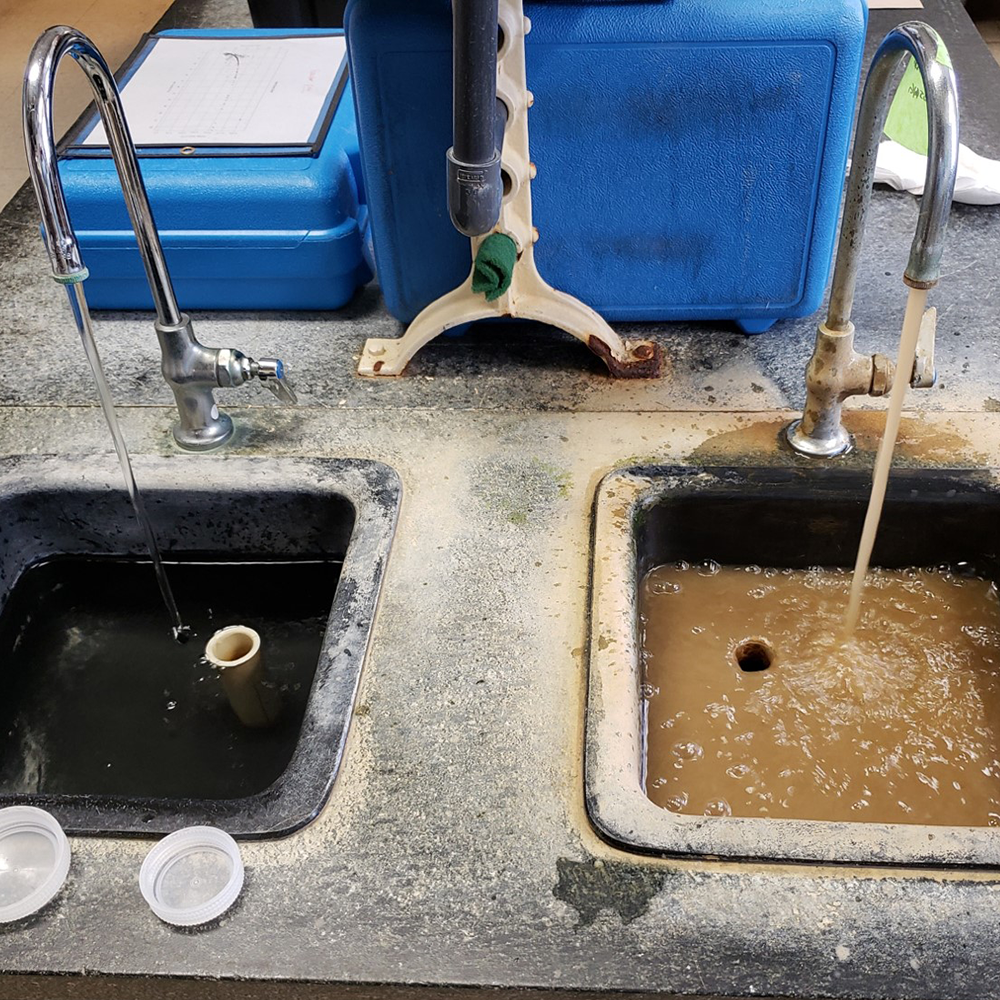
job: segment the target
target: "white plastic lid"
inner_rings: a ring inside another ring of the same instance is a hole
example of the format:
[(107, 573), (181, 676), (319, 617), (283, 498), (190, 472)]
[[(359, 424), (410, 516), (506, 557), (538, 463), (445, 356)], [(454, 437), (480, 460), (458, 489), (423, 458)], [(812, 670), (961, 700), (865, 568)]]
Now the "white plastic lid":
[(64, 884), (70, 865), (71, 851), (66, 835), (54, 817), (44, 810), (29, 806), (14, 806), (0, 809), (0, 923), (16, 921), (35, 913), (52, 900)]
[(149, 906), (160, 919), (175, 926), (192, 927), (208, 923), (225, 913), (237, 899), (243, 887), (244, 869), (238, 846), (230, 835), (215, 827), (195, 826), (174, 832), (156, 844), (144, 860), (139, 878), (141, 892)]

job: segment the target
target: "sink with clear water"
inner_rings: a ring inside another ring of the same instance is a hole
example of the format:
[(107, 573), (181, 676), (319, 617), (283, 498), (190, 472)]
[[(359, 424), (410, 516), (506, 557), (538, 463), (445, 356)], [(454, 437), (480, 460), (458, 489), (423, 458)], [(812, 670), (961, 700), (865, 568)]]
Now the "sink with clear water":
[[(116, 465), (102, 459), (80, 469), (44, 459), (0, 463), (0, 804), (34, 804), (51, 810), (71, 833), (160, 833), (197, 823), (217, 825), (238, 836), (285, 834), (311, 820), (326, 799), (338, 768), (395, 522), (400, 490), (395, 472), (375, 462), (230, 459), (213, 463), (143, 460), (136, 467), (180, 610), (196, 635), (185, 644), (177, 643)], [(247, 728), (235, 716), (217, 676), (203, 658), (205, 642), (217, 630), (232, 624), (245, 624), (260, 632), (268, 679), (280, 692), (281, 712), (271, 728)]]
[[(800, 647), (772, 650), (753, 629), (730, 621), (733, 607), (765, 607), (766, 590), (785, 603), (756, 616), (779, 634), (789, 633), (787, 615), (810, 613), (798, 587), (828, 588), (826, 605), (838, 627), (870, 490), (870, 472), (811, 468), (751, 469), (642, 468), (612, 473), (601, 484), (596, 501), (585, 775), (589, 814), (602, 835), (619, 844), (647, 852), (868, 864), (995, 864), (1000, 862), (1000, 816), (991, 797), (1000, 787), (1000, 775), (991, 771), (997, 733), (993, 645), (1000, 641), (1000, 611), (991, 582), (1000, 579), (1000, 486), (993, 471), (895, 471), (871, 563), (879, 568), (870, 599), (902, 582), (920, 594), (880, 617), (876, 607), (866, 624), (868, 638), (897, 635), (903, 652), (897, 674), (841, 676), (833, 654), (810, 658)], [(873, 754), (909, 741), (909, 713), (930, 717), (937, 729), (914, 740), (927, 746), (947, 721), (948, 743), (962, 744), (964, 774), (938, 788), (934, 768), (943, 772), (954, 763), (927, 753), (933, 767), (917, 767), (905, 795), (897, 779), (849, 783), (842, 772), (832, 776), (826, 761), (840, 759), (823, 741), (827, 728), (866, 769), (870, 726)], [(922, 659), (921, 637), (944, 630), (935, 600), (971, 589), (979, 594), (974, 613), (987, 618), (958, 639), (958, 669), (936, 662), (922, 672), (912, 664)], [(821, 718), (820, 700), (831, 690), (835, 709), (862, 704), (857, 726)], [(652, 651), (642, 644), (653, 632), (678, 638)], [(868, 686), (845, 701), (840, 686), (860, 679)], [(961, 567), (957, 576), (917, 570), (913, 567)], [(669, 609), (685, 632), (673, 634), (662, 617)], [(649, 584), (683, 596), (650, 599)], [(844, 793), (841, 809), (819, 785)], [(786, 709), (802, 718), (782, 718), (779, 695), (787, 698)], [(806, 573), (811, 566), (839, 570), (839, 574)], [(968, 747), (993, 747), (981, 760)], [(737, 738), (752, 742), (752, 753), (734, 744)], [(745, 588), (735, 577), (757, 573)], [(932, 703), (913, 707), (910, 694)], [(934, 804), (953, 797), (956, 808)], [(895, 664), (895, 645), (883, 654)], [(710, 616), (703, 609), (721, 601)]]

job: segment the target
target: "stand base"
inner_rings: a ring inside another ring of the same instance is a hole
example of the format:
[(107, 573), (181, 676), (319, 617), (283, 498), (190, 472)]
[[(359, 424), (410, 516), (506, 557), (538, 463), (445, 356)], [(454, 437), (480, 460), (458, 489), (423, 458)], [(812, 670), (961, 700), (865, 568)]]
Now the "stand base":
[(496, 302), (488, 303), (482, 295), (471, 291), (471, 277), (461, 286), (427, 306), (414, 320), (401, 338), (373, 338), (366, 341), (358, 367), (358, 374), (372, 377), (401, 375), (410, 360), (421, 348), (447, 330), (484, 319), (508, 317), (535, 321), (560, 328), (580, 340), (606, 364), (611, 375), (617, 378), (654, 378), (659, 376), (662, 365), (662, 353), (659, 344), (647, 340), (623, 341), (597, 312), (573, 297), (545, 285), (535, 273), (531, 275), (537, 290), (530, 294), (508, 294)]

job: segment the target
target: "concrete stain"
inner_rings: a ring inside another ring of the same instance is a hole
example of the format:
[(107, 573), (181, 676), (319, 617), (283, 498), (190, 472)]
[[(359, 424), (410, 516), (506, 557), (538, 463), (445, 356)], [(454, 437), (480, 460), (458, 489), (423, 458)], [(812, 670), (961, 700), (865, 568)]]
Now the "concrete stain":
[(592, 925), (603, 910), (609, 910), (617, 913), (623, 924), (631, 923), (648, 912), (651, 901), (662, 889), (666, 876), (664, 872), (627, 863), (595, 859), (581, 862), (564, 857), (557, 859), (558, 880), (553, 889), (554, 897), (575, 909), (578, 915), (577, 929)]
[(572, 491), (572, 477), (570, 473), (536, 458), (523, 461), (502, 461), (493, 457), (488, 457), (474, 463), (470, 470), (471, 490), (486, 510), (501, 520), (522, 528), (551, 509), (557, 501), (569, 499)]

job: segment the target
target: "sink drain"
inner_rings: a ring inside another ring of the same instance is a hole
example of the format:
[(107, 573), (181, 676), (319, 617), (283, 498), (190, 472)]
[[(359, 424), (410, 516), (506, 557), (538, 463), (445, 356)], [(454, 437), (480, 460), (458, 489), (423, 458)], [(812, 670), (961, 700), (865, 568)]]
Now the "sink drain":
[(743, 672), (759, 672), (767, 669), (772, 666), (775, 658), (774, 652), (768, 643), (760, 639), (747, 639), (736, 648), (734, 655), (737, 664)]

